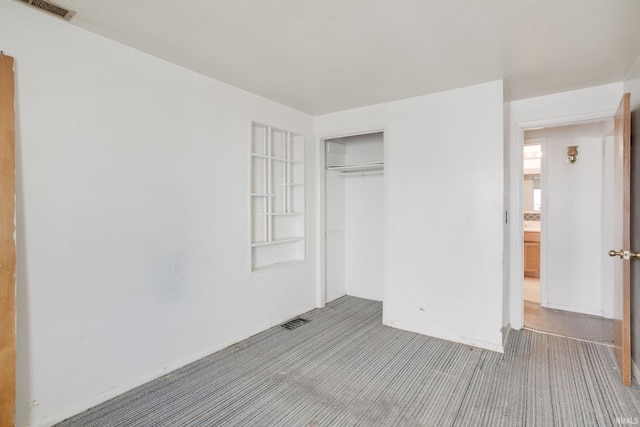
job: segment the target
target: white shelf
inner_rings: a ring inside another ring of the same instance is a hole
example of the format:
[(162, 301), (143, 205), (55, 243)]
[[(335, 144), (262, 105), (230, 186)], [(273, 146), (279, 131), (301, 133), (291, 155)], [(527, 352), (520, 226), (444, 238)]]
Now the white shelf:
[(256, 153), (252, 153), (251, 156), (254, 157), (265, 159), (271, 159), (269, 160), (279, 161), (287, 163), (298, 164), (303, 164), (303, 162), (285, 158), (281, 157), (265, 155)]
[(304, 240), (304, 237), (288, 237), (290, 238), (286, 238), (269, 241), (261, 242), (253, 242), (250, 247), (257, 247), (273, 245), (283, 244), (296, 242)]
[(305, 162), (305, 143), (303, 135), (252, 122), (251, 147), (250, 152), (251, 160), (251, 228), (252, 242), (250, 242), (251, 272), (262, 271), (304, 261), (305, 255), (305, 196), (304, 192)]
[(269, 270), (287, 266), (299, 264), (303, 262), (304, 262), (304, 260), (300, 260), (294, 259), (295, 260), (290, 260), (276, 263), (258, 267), (254, 267), (251, 272), (257, 272)]
[(304, 215), (304, 213), (302, 212), (273, 212), (269, 213), (260, 213), (260, 215), (267, 216), (293, 216)]
[(331, 165), (326, 167), (327, 171), (343, 173), (348, 173), (355, 172), (353, 173), (368, 172), (378, 172), (384, 169), (384, 162), (370, 162), (368, 163), (351, 164), (343, 165)]

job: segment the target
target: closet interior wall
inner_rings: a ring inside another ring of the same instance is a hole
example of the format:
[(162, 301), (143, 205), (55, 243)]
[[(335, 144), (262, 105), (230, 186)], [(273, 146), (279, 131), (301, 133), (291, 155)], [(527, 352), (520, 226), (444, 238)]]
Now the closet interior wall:
[(344, 295), (354, 296), (379, 301), (383, 301), (384, 281), (384, 159), (383, 134), (379, 132), (370, 134), (325, 140), (326, 159), (326, 300), (331, 301)]

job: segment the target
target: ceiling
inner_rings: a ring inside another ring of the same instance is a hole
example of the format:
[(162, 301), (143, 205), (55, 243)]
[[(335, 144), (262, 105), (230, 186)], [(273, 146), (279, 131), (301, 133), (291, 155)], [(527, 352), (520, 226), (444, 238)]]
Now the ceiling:
[(640, 53), (640, 0), (219, 0), (53, 0), (77, 12), (71, 23), (203, 74), (310, 114), (316, 115), (481, 83), (504, 78), (511, 100), (622, 81)]

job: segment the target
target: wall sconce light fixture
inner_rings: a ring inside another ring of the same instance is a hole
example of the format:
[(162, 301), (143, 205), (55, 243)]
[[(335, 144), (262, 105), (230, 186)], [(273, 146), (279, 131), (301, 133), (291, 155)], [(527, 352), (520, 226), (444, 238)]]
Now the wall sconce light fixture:
[(578, 157), (578, 146), (568, 146), (567, 149), (567, 161), (569, 164), (573, 164), (577, 161)]

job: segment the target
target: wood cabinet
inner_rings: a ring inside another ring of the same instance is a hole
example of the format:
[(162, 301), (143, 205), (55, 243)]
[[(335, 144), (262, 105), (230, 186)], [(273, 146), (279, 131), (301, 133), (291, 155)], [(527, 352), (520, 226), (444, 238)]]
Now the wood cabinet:
[(524, 275), (528, 277), (540, 277), (540, 232), (524, 232)]

